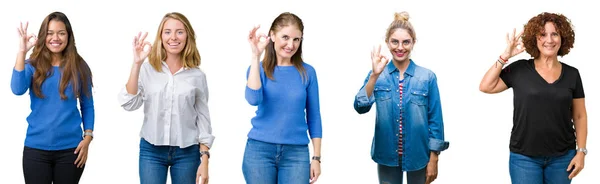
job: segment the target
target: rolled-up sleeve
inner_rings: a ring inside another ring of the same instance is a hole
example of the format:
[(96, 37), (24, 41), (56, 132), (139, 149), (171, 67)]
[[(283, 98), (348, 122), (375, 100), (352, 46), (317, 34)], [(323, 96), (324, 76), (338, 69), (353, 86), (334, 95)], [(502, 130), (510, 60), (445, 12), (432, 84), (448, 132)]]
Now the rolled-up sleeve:
[(207, 84), (206, 75), (203, 75), (201, 80), (200, 89), (200, 94), (196, 96), (195, 109), (197, 114), (198, 114), (196, 123), (199, 129), (199, 133), (198, 138), (200, 144), (203, 144), (210, 148), (211, 148), (214, 141), (215, 137), (212, 133), (212, 129), (209, 111), (208, 104), (209, 93)]
[(133, 111), (138, 109), (143, 105), (144, 101), (143, 94), (144, 96), (144, 90), (143, 81), (145, 66), (140, 67), (140, 75), (138, 78), (138, 89), (136, 93), (137, 94), (129, 94), (126, 88), (126, 85), (122, 88), (118, 96), (118, 100), (121, 107), (128, 111)]
[(368, 81), (371, 74), (371, 72), (369, 72), (369, 73), (364, 81), (363, 85), (356, 95), (355, 98), (354, 105), (354, 109), (355, 109), (357, 113), (362, 114), (369, 112), (371, 108), (375, 101), (374, 95), (372, 94), (371, 96), (367, 96), (366, 88), (365, 87)]
[(444, 140), (444, 129), (442, 113), (441, 103), (438, 85), (437, 84), (437, 79), (435, 74), (431, 74), (431, 79), (429, 85), (429, 94), (430, 98), (428, 104), (428, 114), (429, 136), (429, 149), (433, 151), (443, 151), (449, 148), (449, 142)]

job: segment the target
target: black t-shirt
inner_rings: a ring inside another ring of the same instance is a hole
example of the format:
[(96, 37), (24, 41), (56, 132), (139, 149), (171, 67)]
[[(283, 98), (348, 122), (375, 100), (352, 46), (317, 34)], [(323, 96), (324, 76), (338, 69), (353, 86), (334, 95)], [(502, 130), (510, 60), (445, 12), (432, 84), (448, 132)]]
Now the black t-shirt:
[(555, 156), (563, 154), (571, 149), (575, 149), (576, 141), (574, 126), (572, 118), (572, 105), (573, 99), (580, 98), (584, 98), (584, 91), (579, 71), (575, 68), (561, 62), (562, 66), (562, 70), (560, 76), (554, 83), (547, 83), (535, 69), (533, 58), (528, 60), (519, 60), (511, 64), (502, 70), (500, 76), (503, 81), (509, 88), (513, 87), (514, 99), (513, 126), (510, 141), (510, 151), (521, 154), (531, 156)]

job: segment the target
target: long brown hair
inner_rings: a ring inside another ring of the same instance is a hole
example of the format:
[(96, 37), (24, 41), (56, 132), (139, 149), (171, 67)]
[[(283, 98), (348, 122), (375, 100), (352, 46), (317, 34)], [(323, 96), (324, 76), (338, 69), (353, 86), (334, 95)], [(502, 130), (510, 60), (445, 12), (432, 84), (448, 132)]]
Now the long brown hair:
[[(303, 34), (304, 27), (302, 21), (299, 17), (294, 14), (288, 12), (284, 12), (277, 17), (273, 22), (269, 30), (269, 35), (274, 34), (283, 28), (287, 26), (296, 26)], [(277, 56), (272, 39), (268, 39), (268, 45), (266, 46), (265, 53), (263, 60), (263, 69), (266, 75), (269, 79), (274, 80), (273, 75), (274, 70), (277, 65)], [(303, 79), (306, 79), (306, 71), (303, 65), (302, 54), (302, 39), (295, 54), (291, 57), (291, 62), (296, 68), (300, 73)]]
[(50, 21), (59, 21), (64, 23), (67, 31), (68, 40), (67, 45), (62, 52), (62, 59), (60, 62), (60, 67), (62, 70), (62, 75), (59, 87), (59, 91), (61, 99), (66, 100), (65, 90), (70, 82), (72, 84), (73, 92), (76, 98), (79, 98), (82, 90), (87, 97), (91, 96), (89, 86), (93, 86), (92, 79), (92, 74), (90, 68), (84, 60), (78, 53), (75, 44), (75, 40), (71, 25), (69, 20), (65, 14), (61, 12), (54, 12), (45, 17), (40, 27), (38, 35), (39, 38), (36, 43), (32, 53), (30, 56), (31, 65), (35, 68), (35, 72), (33, 76), (32, 89), (35, 95), (40, 98), (45, 98), (41, 90), (41, 86), (47, 77), (53, 75), (52, 64), (52, 53), (46, 46), (46, 38)]
[(161, 62), (166, 60), (167, 55), (163, 45), (162, 44), (162, 34), (165, 24), (167, 20), (172, 19), (182, 22), (185, 28), (187, 37), (186, 40), (186, 44), (180, 56), (183, 63), (183, 68), (198, 68), (201, 63), (201, 58), (198, 50), (196, 44), (196, 38), (195, 32), (189, 21), (183, 14), (176, 12), (172, 12), (166, 14), (163, 18), (159, 26), (154, 43), (152, 47), (152, 51), (149, 56), (149, 62), (156, 71), (162, 72), (162, 66)]

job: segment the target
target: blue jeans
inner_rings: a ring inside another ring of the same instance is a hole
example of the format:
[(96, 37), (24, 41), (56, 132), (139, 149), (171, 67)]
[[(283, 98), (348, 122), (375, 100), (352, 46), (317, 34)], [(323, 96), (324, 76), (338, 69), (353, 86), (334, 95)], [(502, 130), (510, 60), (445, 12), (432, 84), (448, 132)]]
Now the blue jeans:
[(151, 144), (145, 140), (141, 138), (140, 145), (139, 168), (140, 184), (165, 184), (167, 179), (167, 172), (170, 166), (171, 183), (176, 184), (196, 184), (196, 176), (197, 170), (200, 164), (200, 160), (199, 145), (195, 145), (184, 148), (180, 148), (177, 146), (156, 146)]
[(242, 169), (246, 183), (251, 184), (308, 184), (310, 177), (310, 167), (309, 150), (307, 145), (298, 145), (276, 144), (268, 143), (250, 139), (248, 139), (245, 149), (242, 167)]
[(539, 156), (533, 157), (511, 152), (510, 154), (509, 165), (511, 180), (513, 184), (568, 184), (572, 182), (567, 176), (571, 173), (566, 170), (576, 153), (576, 150), (569, 150), (565, 155), (551, 157)]
[[(402, 166), (395, 167), (391, 167), (379, 164), (377, 164), (378, 177), (379, 181), (380, 184), (402, 184), (403, 182), (403, 171), (401, 167)], [(425, 168), (415, 171), (408, 171), (407, 174), (407, 183), (410, 184), (425, 184), (426, 178), (426, 166)]]

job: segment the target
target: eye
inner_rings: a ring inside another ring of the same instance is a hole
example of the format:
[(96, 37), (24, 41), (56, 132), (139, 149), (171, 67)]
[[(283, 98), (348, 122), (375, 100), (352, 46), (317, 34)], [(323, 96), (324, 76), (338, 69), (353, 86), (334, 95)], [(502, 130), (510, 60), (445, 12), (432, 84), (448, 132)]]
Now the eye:
[(289, 38), (289, 36), (285, 35), (282, 37), (284, 40), (288, 40)]
[(559, 34), (557, 33), (552, 33), (552, 36), (559, 36)]
[(61, 32), (60, 35), (62, 36), (66, 36), (68, 34), (64, 32)]
[(397, 40), (393, 40), (390, 42), (394, 45), (396, 45), (400, 42)]
[(292, 41), (297, 42), (301, 40), (302, 39), (298, 38), (294, 38), (294, 40)]
[(404, 40), (402, 43), (405, 45), (409, 45), (411, 42), (408, 40)]
[(179, 35), (183, 35), (185, 33), (183, 31), (179, 31), (178, 33)]
[(166, 35), (170, 34), (170, 31), (165, 31), (164, 34), (168, 34)]

